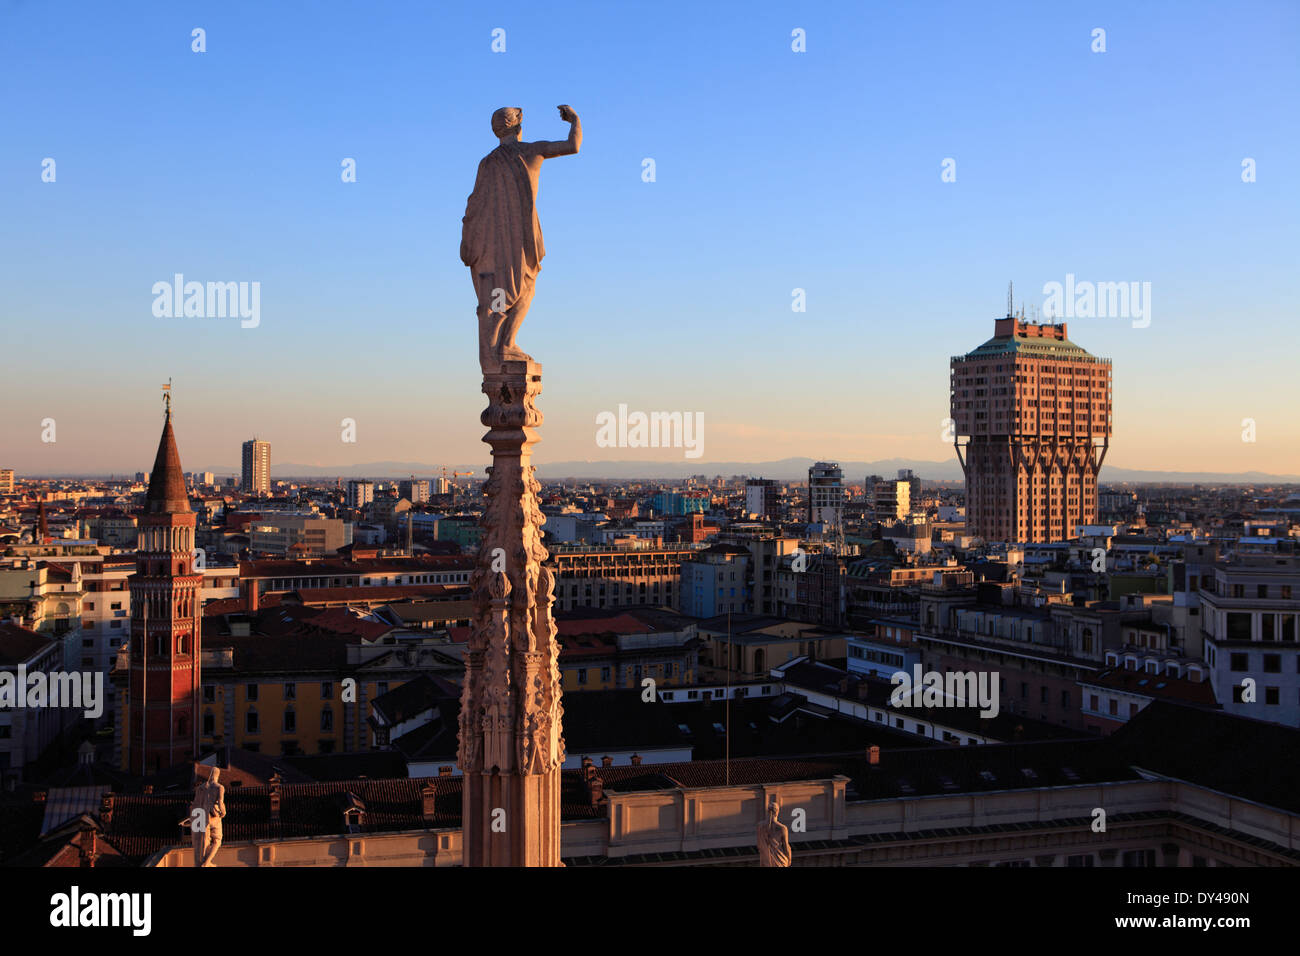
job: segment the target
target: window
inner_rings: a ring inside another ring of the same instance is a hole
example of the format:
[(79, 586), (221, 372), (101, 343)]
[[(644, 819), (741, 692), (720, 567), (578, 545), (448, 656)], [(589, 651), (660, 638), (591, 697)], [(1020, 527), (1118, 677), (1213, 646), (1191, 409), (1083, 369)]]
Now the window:
[(1281, 673), (1281, 654), (1275, 654), (1265, 653), (1263, 656), (1263, 670), (1267, 673)]
[(246, 732), (250, 734), (256, 734), (260, 732), (258, 712), (251, 710), (246, 713), (245, 726)]
[(332, 699), (333, 695), (332, 686), (332, 682), (328, 681), (324, 681), (320, 683), (321, 699), (326, 700)]
[(215, 701), (215, 686), (210, 684), (203, 684), (203, 700), (210, 703)]
[(602, 666), (600, 672), (600, 680), (604, 682), (611, 680), (611, 666)]
[(577, 672), (577, 679), (579, 686), (587, 683), (587, 668), (579, 668)]
[(296, 714), (292, 709), (288, 709), (284, 712), (283, 723), (283, 730), (289, 733), (296, 732)]
[(284, 691), (284, 700), (296, 700), (296, 683), (288, 682), (283, 685)]
[(326, 707), (321, 711), (320, 728), (321, 732), (333, 732), (333, 713), (332, 708)]
[(1265, 687), (1265, 693), (1264, 704), (1275, 706), (1280, 703), (1280, 692), (1278, 687)]
[(204, 713), (202, 724), (202, 733), (206, 736), (212, 736), (215, 732), (215, 715), (210, 711)]
[(250, 701), (254, 701), (258, 700), (258, 685), (251, 683), (246, 685), (246, 700)]

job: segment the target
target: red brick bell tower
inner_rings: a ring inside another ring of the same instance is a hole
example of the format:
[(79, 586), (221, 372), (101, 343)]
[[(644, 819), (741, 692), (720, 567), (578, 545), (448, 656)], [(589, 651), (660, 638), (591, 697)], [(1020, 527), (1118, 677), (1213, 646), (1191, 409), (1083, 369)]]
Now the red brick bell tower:
[(150, 480), (144, 511), (139, 520), (136, 572), (130, 580), (131, 614), (125, 766), (128, 772), (147, 776), (198, 759), (198, 733), (200, 674), (200, 648), (199, 603), (202, 574), (195, 571), (195, 515), (191, 510), (172, 427), (169, 393), (164, 425)]

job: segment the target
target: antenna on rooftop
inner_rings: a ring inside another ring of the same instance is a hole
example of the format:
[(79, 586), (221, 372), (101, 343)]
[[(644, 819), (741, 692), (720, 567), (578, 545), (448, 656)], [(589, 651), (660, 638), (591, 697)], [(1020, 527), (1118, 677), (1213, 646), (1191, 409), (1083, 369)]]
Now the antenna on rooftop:
[(1009, 318), (1013, 316), (1013, 282), (1009, 282), (1008, 286), (1007, 301), (1007, 317)]

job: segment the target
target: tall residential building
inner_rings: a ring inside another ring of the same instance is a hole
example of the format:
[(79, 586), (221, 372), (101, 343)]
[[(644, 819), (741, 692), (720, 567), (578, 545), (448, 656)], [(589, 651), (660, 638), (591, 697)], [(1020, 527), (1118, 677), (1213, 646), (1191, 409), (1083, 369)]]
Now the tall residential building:
[(350, 480), (347, 485), (346, 504), (350, 508), (359, 510), (374, 501), (375, 486), (373, 482), (365, 480)]
[(428, 501), (430, 496), (430, 484), (428, 480), (413, 478), (399, 482), (398, 491), (399, 497), (405, 498), (413, 504), (418, 504)]
[(874, 485), (874, 496), (872, 502), (877, 522), (890, 523), (906, 519), (912, 508), (910, 481), (899, 478), (899, 480), (878, 480)]
[(764, 518), (773, 518), (779, 516), (779, 507), (778, 503), (779, 485), (775, 479), (747, 479), (745, 488), (746, 496), (745, 512), (755, 514)]
[(809, 495), (808, 510), (808, 522), (837, 526), (841, 524), (845, 493), (843, 485), (842, 472), (837, 463), (817, 462), (809, 470), (808, 491)]
[(128, 649), (126, 711), (123, 767), (127, 772), (143, 776), (197, 760), (201, 645), (198, 607), (203, 574), (194, 570), (196, 517), (190, 506), (168, 409), (139, 527), (135, 574), (130, 579), (130, 640)]
[(1110, 359), (1095, 357), (1068, 339), (1066, 324), (1033, 324), (1011, 316), (995, 320), (995, 336), (968, 354), (951, 359), (951, 416), (954, 421), (954, 445), (966, 476), (967, 530), (987, 540), (1025, 542), (1061, 541), (1074, 536), (1078, 525), (1095, 523), (1097, 510), (1097, 476), (1108, 447), (1112, 427)]
[(242, 472), (240, 489), (245, 493), (266, 496), (270, 495), (270, 447), (268, 442), (254, 439), (242, 443)]
[(14, 473), (13, 469), (0, 469), (0, 495), (8, 495), (13, 494), (14, 486)]
[(911, 469), (899, 469), (897, 475), (899, 482), (906, 482), (909, 487), (909, 498), (912, 508), (915, 509), (919, 506), (921, 498), (921, 479), (915, 475)]

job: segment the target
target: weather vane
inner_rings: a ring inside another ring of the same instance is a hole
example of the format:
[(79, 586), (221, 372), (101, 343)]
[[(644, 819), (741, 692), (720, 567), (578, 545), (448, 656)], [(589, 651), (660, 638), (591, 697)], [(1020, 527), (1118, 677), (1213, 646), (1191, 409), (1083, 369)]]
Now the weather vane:
[(169, 382), (161, 386), (164, 394), (165, 411), (168, 416), (170, 416), (170, 408), (171, 398), (170, 394), (172, 385), (172, 380), (169, 376)]

